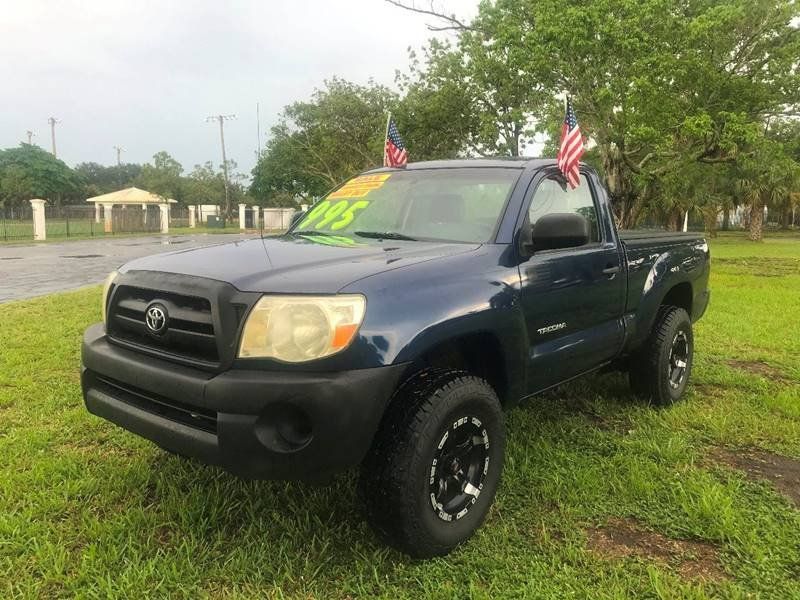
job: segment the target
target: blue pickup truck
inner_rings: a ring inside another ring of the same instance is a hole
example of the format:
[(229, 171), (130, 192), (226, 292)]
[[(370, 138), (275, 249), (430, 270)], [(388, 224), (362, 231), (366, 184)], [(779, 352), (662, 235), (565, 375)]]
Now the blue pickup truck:
[(682, 397), (691, 373), (694, 347), (692, 323), (702, 316), (708, 304), (709, 249), (701, 235), (617, 231), (605, 190), (591, 167), (581, 166), (580, 186), (570, 190), (552, 159), (486, 160), (420, 162), (403, 169), (375, 169), (345, 182), (299, 217), (285, 235), (162, 254), (129, 262), (109, 276), (103, 292), (103, 321), (86, 330), (82, 348), (82, 389), (88, 410), (171, 451), (219, 466), (244, 478), (317, 479), (360, 465), (359, 490), (369, 522), (388, 543), (416, 557), (443, 555), (470, 537), (486, 516), (500, 481), (505, 446), (504, 411), (537, 393), (605, 366), (628, 369), (633, 390), (655, 406), (669, 405)]

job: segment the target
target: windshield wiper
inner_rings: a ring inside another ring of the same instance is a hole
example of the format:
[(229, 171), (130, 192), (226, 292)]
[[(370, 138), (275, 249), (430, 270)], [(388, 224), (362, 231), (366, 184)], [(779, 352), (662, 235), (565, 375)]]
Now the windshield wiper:
[(327, 232), (311, 230), (297, 230), (299, 231), (294, 231), (288, 232), (292, 235), (329, 235)]
[(417, 241), (417, 239), (398, 232), (391, 232), (389, 231), (385, 232), (363, 231), (354, 231), (355, 234), (362, 237), (378, 239), (386, 239), (406, 241)]

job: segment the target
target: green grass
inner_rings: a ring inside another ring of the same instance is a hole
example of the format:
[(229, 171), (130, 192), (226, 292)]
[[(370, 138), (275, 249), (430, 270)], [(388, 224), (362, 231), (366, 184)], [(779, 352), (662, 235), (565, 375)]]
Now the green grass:
[[(712, 304), (698, 327), (695, 381), (686, 401), (668, 410), (652, 410), (631, 398), (624, 377), (614, 374), (590, 377), (533, 400), (510, 413), (508, 454), (502, 486), (487, 522), (471, 542), (448, 557), (420, 563), (383, 547), (360, 518), (351, 472), (326, 488), (294, 483), (244, 482), (216, 469), (176, 457), (84, 411), (79, 388), (79, 341), (84, 327), (98, 319), (99, 288), (0, 306), (0, 585), (0, 597), (373, 598), (662, 598), (749, 597), (800, 598), (800, 511), (770, 487), (707, 460), (713, 447), (757, 447), (800, 458), (800, 240), (787, 238), (754, 245), (728, 236), (713, 242)], [(674, 568), (654, 560), (603, 556), (587, 548), (587, 529), (615, 518), (630, 518), (663, 535), (713, 543), (727, 578), (718, 580), (685, 579)], [(763, 377), (730, 366), (731, 359), (765, 362), (773, 376)]]

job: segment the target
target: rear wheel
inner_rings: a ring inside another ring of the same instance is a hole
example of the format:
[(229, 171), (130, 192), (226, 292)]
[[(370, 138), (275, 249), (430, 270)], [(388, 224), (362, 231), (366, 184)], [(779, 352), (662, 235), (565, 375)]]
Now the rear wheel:
[(629, 376), (632, 389), (638, 395), (658, 406), (668, 406), (679, 400), (686, 390), (693, 362), (693, 335), (691, 319), (684, 309), (668, 305), (659, 311), (652, 333), (639, 352), (637, 358), (631, 361)]
[(367, 457), (362, 465), (359, 490), (370, 524), (387, 543), (413, 556), (428, 557), (446, 554), (470, 537), (483, 521), (491, 505), (500, 479), (505, 443), (502, 407), (494, 391), (485, 380), (457, 371), (428, 371), (417, 375), (399, 389), (395, 396)]

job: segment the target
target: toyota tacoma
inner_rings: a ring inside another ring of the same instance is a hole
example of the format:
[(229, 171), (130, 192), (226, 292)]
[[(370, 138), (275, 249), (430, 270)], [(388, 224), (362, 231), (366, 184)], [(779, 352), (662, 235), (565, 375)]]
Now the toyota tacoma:
[(368, 521), (385, 541), (416, 557), (443, 555), (470, 537), (486, 517), (500, 481), (505, 445), (504, 412), (537, 393), (603, 367), (626, 367), (633, 390), (654, 405), (670, 405), (684, 394), (693, 364), (693, 324), (708, 307), (709, 248), (701, 235), (617, 231), (606, 191), (592, 168), (581, 166), (580, 185), (571, 190), (552, 159), (500, 160), (482, 159), (415, 163), (404, 169), (375, 169), (343, 183), (298, 218), (286, 234), (157, 255), (131, 261), (109, 276), (103, 291), (103, 321), (86, 330), (82, 347), (82, 390), (88, 410), (175, 453), (213, 464), (244, 478), (318, 480), (359, 465), (358, 489)]

